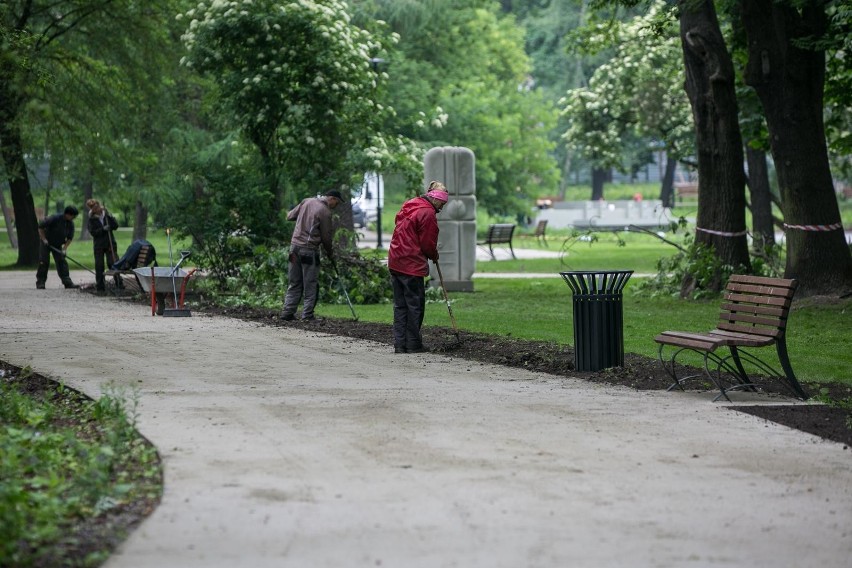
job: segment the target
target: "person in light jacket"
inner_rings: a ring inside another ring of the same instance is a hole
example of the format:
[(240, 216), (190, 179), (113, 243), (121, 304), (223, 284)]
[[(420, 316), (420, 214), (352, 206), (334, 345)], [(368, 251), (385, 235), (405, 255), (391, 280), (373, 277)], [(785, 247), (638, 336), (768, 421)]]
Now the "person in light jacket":
[(425, 313), (425, 278), (429, 273), (428, 260), (437, 261), (439, 257), (437, 246), (439, 231), (437, 215), (447, 203), (449, 197), (444, 185), (432, 180), (425, 194), (405, 202), (395, 218), (395, 226), (388, 251), (388, 262), (393, 290), (393, 310), (394, 318), (393, 329), (395, 353), (420, 353), (428, 350), (423, 344), (421, 329)]
[[(93, 249), (95, 262), (96, 284), (97, 291), (105, 291), (105, 281), (104, 274), (105, 266), (111, 266), (118, 260), (117, 251), (117, 243), (113, 233), (118, 227), (117, 221), (96, 199), (90, 199), (85, 203), (89, 209), (88, 230), (93, 239)], [(120, 277), (116, 275), (115, 279), (117, 287), (122, 287)]]
[(329, 260), (333, 261), (333, 235), (332, 210), (342, 202), (342, 194), (336, 190), (329, 190), (323, 196), (304, 199), (288, 213), (287, 219), (297, 222), (291, 239), (288, 276), (289, 281), (280, 318), (285, 321), (293, 321), (300, 300), (304, 294), (301, 320), (306, 321), (315, 320), (314, 310), (318, 297), (318, 283), (320, 264), (320, 246), (324, 249)]

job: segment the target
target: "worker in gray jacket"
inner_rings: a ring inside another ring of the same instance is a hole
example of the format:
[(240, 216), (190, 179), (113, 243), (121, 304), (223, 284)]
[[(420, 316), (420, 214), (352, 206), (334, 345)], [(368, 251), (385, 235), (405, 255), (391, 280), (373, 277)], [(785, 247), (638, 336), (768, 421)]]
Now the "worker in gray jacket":
[(288, 278), (289, 282), (280, 319), (287, 321), (294, 320), (298, 305), (303, 295), (302, 321), (315, 320), (314, 308), (318, 298), (318, 282), (320, 263), (320, 245), (324, 249), (329, 259), (333, 261), (333, 235), (332, 210), (342, 202), (342, 194), (336, 190), (329, 190), (323, 196), (304, 199), (288, 213), (287, 219), (296, 222), (290, 246)]

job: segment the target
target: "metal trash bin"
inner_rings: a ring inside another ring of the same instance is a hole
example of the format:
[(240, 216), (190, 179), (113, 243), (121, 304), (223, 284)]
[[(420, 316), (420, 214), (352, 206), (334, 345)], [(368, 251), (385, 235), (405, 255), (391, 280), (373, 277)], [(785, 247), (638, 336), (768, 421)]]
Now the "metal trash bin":
[(633, 271), (624, 271), (577, 271), (559, 272), (573, 292), (573, 318), (575, 361), (575, 369), (579, 371), (594, 371), (624, 365), (623, 318), (622, 292)]

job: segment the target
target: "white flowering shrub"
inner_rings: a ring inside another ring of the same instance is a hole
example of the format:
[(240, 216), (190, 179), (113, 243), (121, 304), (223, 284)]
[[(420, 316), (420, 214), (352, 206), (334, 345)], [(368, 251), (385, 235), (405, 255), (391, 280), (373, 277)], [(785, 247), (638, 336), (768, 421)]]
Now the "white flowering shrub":
[[(187, 26), (183, 39), (187, 50), (183, 64), (214, 78), (222, 101), (231, 118), (259, 151), (273, 183), (279, 181), (303, 194), (317, 190), (316, 184), (330, 184), (345, 177), (341, 172), (351, 169), (352, 162), (363, 159), (359, 154), (376, 137), (384, 114), (393, 110), (376, 102), (377, 82), (382, 76), (371, 65), (371, 59), (391, 48), (396, 37), (389, 33), (375, 34), (351, 24), (346, 3), (336, 0), (207, 0), (178, 16)], [(392, 161), (387, 155), (379, 160)]]
[(623, 142), (630, 134), (663, 142), (671, 156), (680, 157), (691, 155), (694, 145), (694, 131), (689, 101), (683, 87), (685, 79), (679, 36), (673, 19), (665, 13), (665, 2), (656, 2), (647, 14), (613, 27), (602, 28), (598, 37), (589, 38), (592, 43), (613, 43), (617, 46), (614, 56), (596, 70), (587, 87), (570, 91), (562, 101), (564, 115), (568, 118), (569, 126), (563, 136), (569, 146), (601, 167), (622, 167)]

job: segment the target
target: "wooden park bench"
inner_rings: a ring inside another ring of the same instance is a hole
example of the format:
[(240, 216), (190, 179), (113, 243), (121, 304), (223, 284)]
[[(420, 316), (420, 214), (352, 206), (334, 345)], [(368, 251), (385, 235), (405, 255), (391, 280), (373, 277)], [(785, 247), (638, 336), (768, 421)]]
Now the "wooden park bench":
[[(666, 331), (654, 338), (659, 345), (659, 356), (661, 364), (674, 381), (668, 390), (678, 387), (683, 389), (683, 382), (689, 379), (706, 377), (719, 389), (720, 394), (715, 397), (714, 401), (724, 398), (729, 401), (728, 392), (740, 389), (757, 390), (743, 367), (743, 360), (770, 376), (779, 377), (793, 393), (797, 397), (803, 400), (809, 398), (796, 378), (789, 360), (786, 343), (786, 326), (793, 295), (798, 284), (796, 280), (739, 275), (732, 275), (727, 285), (721, 309), (720, 318), (716, 328), (708, 333), (696, 333), (676, 331)], [(675, 368), (676, 357), (684, 351), (691, 351), (703, 356), (703, 373), (678, 378)], [(741, 350), (745, 348), (756, 348), (776, 346), (777, 355), (784, 372), (780, 373), (752, 353)], [(666, 345), (675, 349), (670, 359), (664, 359), (663, 352)], [(730, 354), (723, 357), (715, 352), (719, 347), (728, 347)], [(733, 377), (733, 381), (723, 379), (723, 371)]]
[(491, 224), (489, 226), (486, 238), (483, 242), (477, 244), (481, 246), (488, 245), (489, 251), (493, 261), (496, 259), (493, 249), (493, 245), (508, 244), (513, 259), (516, 259), (512, 245), (512, 238), (516, 225), (512, 224)]
[(697, 198), (699, 190), (699, 185), (695, 182), (679, 182), (674, 184), (677, 199), (682, 202), (686, 198)]
[[(118, 287), (125, 286), (123, 287), (128, 288), (128, 286), (124, 279), (125, 276), (130, 277), (131, 284), (129, 288), (142, 292), (142, 286), (135, 272), (131, 269), (119, 270), (112, 269), (105, 271), (105, 277), (113, 277)], [(144, 267), (152, 264), (157, 265), (156, 258), (156, 254), (153, 246), (149, 244), (142, 244), (134, 266), (135, 267)], [(121, 286), (118, 285), (120, 281)]]
[(546, 247), (547, 245), (546, 236), (545, 234), (548, 221), (547, 219), (543, 219), (538, 221), (533, 236), (541, 243), (542, 241)]

